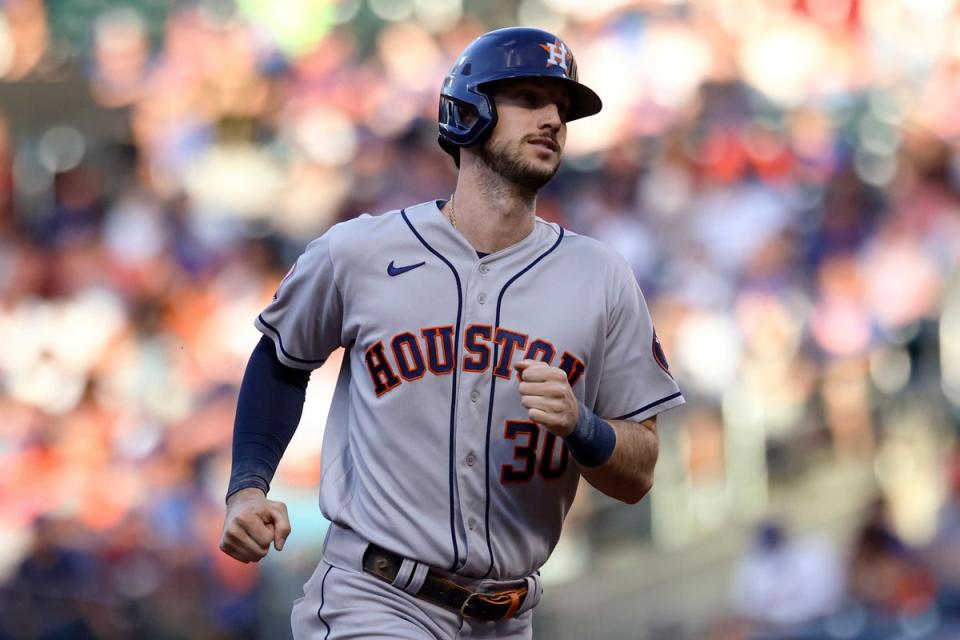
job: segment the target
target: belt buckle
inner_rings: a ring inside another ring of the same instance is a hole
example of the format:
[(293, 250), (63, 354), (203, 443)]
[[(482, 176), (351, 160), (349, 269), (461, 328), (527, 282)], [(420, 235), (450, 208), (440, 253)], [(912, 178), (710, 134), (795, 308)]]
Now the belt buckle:
[[(519, 608), (522, 598), (519, 591), (508, 591), (498, 594), (492, 594), (481, 592), (474, 592), (469, 595), (460, 608), (460, 613), (463, 617), (468, 618), (486, 621), (502, 621), (513, 617)], [(492, 606), (506, 606), (506, 609), (501, 616), (495, 618), (480, 617), (469, 614), (466, 610), (470, 607), (471, 602), (474, 598)]]
[(461, 615), (466, 618), (475, 619), (479, 619), (467, 612), (467, 609), (470, 607), (471, 603), (475, 598), (479, 600), (482, 594), (475, 592), (471, 592), (461, 606), (459, 611)]

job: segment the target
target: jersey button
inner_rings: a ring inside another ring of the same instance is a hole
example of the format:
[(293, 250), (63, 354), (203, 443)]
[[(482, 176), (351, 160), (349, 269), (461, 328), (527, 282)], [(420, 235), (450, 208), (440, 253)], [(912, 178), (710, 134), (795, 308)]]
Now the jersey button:
[(468, 466), (472, 466), (476, 463), (476, 458), (474, 454), (471, 453), (466, 456), (466, 463)]
[(489, 266), (485, 264), (481, 264), (479, 268), (479, 271), (484, 274), (488, 273), (489, 271)]
[(485, 294), (481, 293), (478, 297), (478, 302), (481, 304), (485, 304), (487, 298)]
[(475, 403), (478, 402), (478, 401), (480, 397), (480, 393), (477, 391), (472, 391), (470, 395), (471, 400)]
[(476, 527), (476, 521), (473, 517), (469, 518), (467, 523), (468, 527), (471, 531), (475, 529)]

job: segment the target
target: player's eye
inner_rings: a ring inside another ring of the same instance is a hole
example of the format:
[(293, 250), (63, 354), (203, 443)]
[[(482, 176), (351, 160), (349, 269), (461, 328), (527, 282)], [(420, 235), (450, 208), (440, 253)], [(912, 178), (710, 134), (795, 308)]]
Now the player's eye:
[(535, 102), (535, 96), (531, 91), (527, 90), (521, 90), (517, 95), (518, 99), (526, 104), (531, 104)]

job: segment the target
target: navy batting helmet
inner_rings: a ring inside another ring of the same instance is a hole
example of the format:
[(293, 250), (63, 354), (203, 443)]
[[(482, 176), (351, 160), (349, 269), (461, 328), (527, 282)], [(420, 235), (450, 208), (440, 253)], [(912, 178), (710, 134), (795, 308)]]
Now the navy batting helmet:
[(570, 121), (595, 114), (602, 109), (602, 101), (596, 93), (579, 82), (576, 62), (568, 46), (557, 37), (543, 30), (523, 27), (511, 27), (488, 32), (475, 40), (465, 49), (446, 77), (441, 88), (439, 110), (439, 145), (459, 163), (459, 148), (479, 143), (495, 126), (497, 119), (496, 109), (487, 91), (487, 85), (496, 81), (515, 78), (553, 78), (567, 86), (571, 101), (566, 120)]

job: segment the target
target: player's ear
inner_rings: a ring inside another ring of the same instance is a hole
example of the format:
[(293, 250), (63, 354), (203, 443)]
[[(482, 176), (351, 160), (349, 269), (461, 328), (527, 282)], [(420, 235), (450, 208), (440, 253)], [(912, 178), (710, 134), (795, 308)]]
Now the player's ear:
[(478, 117), (476, 111), (472, 106), (464, 104), (458, 104), (457, 109), (460, 121), (466, 126), (469, 127), (475, 123)]

